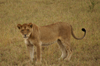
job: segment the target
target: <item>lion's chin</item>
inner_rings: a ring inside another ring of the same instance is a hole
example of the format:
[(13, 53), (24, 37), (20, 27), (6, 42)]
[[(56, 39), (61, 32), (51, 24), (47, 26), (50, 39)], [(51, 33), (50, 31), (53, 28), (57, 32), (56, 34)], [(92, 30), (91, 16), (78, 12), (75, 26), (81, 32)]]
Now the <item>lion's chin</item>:
[(27, 36), (23, 36), (24, 39), (28, 39), (28, 37)]
[(28, 37), (23, 37), (24, 39), (28, 39)]

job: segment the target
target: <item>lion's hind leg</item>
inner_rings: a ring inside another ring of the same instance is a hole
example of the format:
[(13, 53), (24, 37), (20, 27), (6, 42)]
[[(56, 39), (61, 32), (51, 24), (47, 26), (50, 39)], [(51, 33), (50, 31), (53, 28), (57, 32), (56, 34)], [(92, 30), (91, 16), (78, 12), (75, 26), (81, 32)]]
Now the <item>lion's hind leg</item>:
[(63, 44), (59, 38), (57, 41), (57, 42), (60, 47), (62, 54), (60, 58), (59, 59), (59, 60), (64, 59), (66, 58), (67, 54), (67, 52)]
[(72, 50), (70, 46), (70, 42), (67, 40), (66, 40), (62, 41), (62, 42), (67, 52), (67, 56), (66, 56), (65, 60), (70, 61), (72, 54)]
[(72, 50), (70, 49), (67, 50), (68, 54), (66, 58), (65, 59), (65, 60), (70, 61), (72, 54)]

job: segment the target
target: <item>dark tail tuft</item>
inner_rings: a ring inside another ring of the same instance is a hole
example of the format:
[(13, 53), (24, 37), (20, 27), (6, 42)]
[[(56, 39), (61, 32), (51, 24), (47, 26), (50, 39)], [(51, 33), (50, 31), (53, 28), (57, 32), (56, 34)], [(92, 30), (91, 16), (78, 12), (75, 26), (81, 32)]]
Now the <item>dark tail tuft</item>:
[(82, 28), (82, 31), (86, 32), (85, 28)]

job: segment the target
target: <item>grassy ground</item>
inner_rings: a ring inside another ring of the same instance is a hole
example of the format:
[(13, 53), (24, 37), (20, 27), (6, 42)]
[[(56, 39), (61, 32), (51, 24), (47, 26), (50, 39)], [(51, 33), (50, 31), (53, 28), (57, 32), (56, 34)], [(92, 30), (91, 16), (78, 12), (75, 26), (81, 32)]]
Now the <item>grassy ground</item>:
[(25, 44), (24, 43), (23, 39), (18, 31), (17, 27), (15, 26), (19, 23), (23, 24), (24, 23), (29, 23), (31, 22), (36, 24), (40, 26), (49, 24), (57, 22), (65, 22), (69, 23), (73, 26), (75, 35), (78, 37), (80, 37), (84, 34), (80, 31), (82, 27), (86, 28), (87, 32), (87, 33), (86, 37), (82, 40), (76, 40), (73, 38), (71, 38), (71, 43), (73, 50), (74, 51), (72, 56), (71, 61), (67, 62), (68, 61), (59, 61), (55, 59), (58, 59), (60, 57), (61, 53), (59, 48), (57, 44), (55, 44), (45, 48), (43, 51), (43, 55), (42, 66), (100, 66), (100, 1), (98, 0), (0, 0), (0, 66), (35, 66), (29, 62), (29, 57), (27, 53)]

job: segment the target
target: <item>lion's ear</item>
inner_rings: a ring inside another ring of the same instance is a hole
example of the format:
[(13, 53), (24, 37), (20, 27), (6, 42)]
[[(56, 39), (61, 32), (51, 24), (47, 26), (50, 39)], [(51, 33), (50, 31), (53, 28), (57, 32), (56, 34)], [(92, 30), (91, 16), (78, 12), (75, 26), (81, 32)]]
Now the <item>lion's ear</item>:
[(18, 29), (21, 29), (22, 25), (20, 24), (17, 25)]
[(33, 24), (31, 23), (29, 23), (29, 27), (33, 28), (31, 27), (33, 27)]

